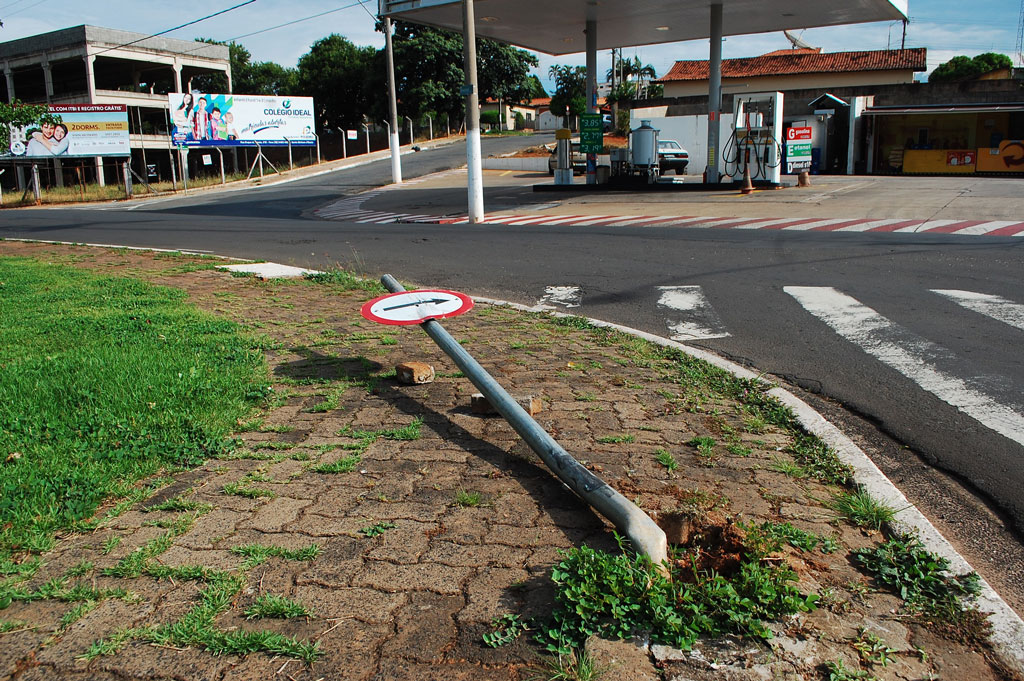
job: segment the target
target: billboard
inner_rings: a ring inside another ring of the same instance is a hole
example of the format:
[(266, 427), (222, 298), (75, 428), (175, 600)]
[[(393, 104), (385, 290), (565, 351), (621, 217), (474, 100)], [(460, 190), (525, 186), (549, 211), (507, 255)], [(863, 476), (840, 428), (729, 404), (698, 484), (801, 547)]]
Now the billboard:
[(168, 93), (173, 143), (178, 146), (197, 147), (236, 146), (286, 146), (290, 140), (293, 146), (315, 146), (313, 100), (309, 97), (293, 97), (220, 94), (191, 93)]
[(15, 157), (31, 159), (106, 156), (130, 156), (127, 105), (66, 104), (48, 106), (49, 113), (60, 117), (61, 123), (54, 125), (47, 122), (37, 122), (24, 126), (11, 128), (9, 153)]

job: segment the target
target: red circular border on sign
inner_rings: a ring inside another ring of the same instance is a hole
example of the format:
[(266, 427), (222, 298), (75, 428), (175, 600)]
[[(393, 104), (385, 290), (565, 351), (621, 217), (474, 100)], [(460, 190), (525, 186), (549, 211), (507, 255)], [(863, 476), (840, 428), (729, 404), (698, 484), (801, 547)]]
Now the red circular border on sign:
[[(360, 310), (362, 316), (368, 320), (387, 325), (418, 325), (430, 319), (441, 319), (460, 315), (472, 309), (474, 305), (473, 300), (467, 295), (457, 291), (438, 289), (417, 289), (409, 291), (404, 291), (380, 296), (365, 303)], [(371, 312), (371, 306), (385, 299), (406, 295), (411, 293), (439, 293), (451, 295), (460, 299), (463, 304), (460, 308), (448, 313), (437, 315), (432, 315), (416, 320), (392, 320), (379, 317)]]

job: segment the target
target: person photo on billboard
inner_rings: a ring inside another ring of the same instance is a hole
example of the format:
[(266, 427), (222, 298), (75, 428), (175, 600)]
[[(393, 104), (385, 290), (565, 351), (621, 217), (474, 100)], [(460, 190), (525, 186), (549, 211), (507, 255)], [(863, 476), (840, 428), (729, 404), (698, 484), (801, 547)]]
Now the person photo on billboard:
[(226, 127), (222, 119), (221, 111), (218, 107), (214, 106), (210, 112), (209, 131), (209, 140), (221, 140), (226, 138)]
[(225, 139), (234, 141), (239, 138), (238, 132), (234, 125), (234, 114), (230, 111), (226, 111), (223, 116), (225, 133)]
[(66, 155), (70, 141), (67, 126), (62, 123), (40, 122), (40, 129), (29, 132), (26, 141), (26, 156)]
[(192, 121), (192, 139), (199, 141), (205, 140), (209, 138), (209, 131), (210, 115), (207, 109), (207, 99), (201, 95), (197, 100), (197, 105), (193, 113)]
[(182, 102), (172, 113), (172, 122), (175, 128), (175, 132), (185, 134), (190, 127), (194, 106), (194, 99), (192, 93), (185, 93), (182, 97)]

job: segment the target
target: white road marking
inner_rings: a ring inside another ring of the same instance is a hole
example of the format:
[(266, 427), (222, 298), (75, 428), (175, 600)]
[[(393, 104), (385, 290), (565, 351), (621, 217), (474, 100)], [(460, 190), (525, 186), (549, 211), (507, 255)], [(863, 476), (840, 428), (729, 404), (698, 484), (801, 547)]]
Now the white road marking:
[(932, 292), (939, 294), (968, 309), (987, 316), (1015, 327), (1024, 330), (1024, 305), (1006, 299), (999, 296), (974, 292), (958, 290), (945, 290), (933, 289)]
[(857, 182), (852, 184), (844, 185), (834, 189), (816, 194), (813, 195), (801, 200), (802, 203), (812, 203), (824, 199), (830, 199), (834, 195), (846, 192), (860, 187), (866, 184), (866, 182)]
[(582, 299), (582, 291), (580, 287), (576, 286), (549, 286), (545, 288), (545, 295), (538, 300), (538, 306), (550, 307), (555, 306), (567, 308), (574, 308), (580, 306)]
[(731, 334), (724, 330), (724, 325), (699, 286), (662, 286), (657, 289), (662, 292), (657, 305), (672, 312), (672, 317), (666, 319), (666, 323), (672, 334), (671, 339), (679, 341), (687, 341), (727, 337)]
[(929, 359), (938, 356), (949, 356), (948, 351), (894, 323), (855, 299), (830, 287), (813, 287), (789, 286), (783, 290), (795, 298), (804, 308), (827, 324), (840, 335), (880, 361), (898, 371), (924, 389), (996, 432), (1024, 446), (1024, 415), (988, 396), (966, 381), (939, 370)]

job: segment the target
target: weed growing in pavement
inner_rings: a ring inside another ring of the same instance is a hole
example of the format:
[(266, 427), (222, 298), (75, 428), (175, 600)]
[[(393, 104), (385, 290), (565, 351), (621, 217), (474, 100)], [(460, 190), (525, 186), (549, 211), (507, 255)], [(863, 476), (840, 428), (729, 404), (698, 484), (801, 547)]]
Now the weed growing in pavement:
[(283, 547), (253, 543), (230, 548), (231, 552), (237, 555), (244, 556), (246, 560), (243, 565), (243, 570), (258, 566), (270, 558), (277, 557), (297, 561), (312, 561), (320, 554), (320, 547), (317, 543), (298, 549), (288, 549)]
[(382, 294), (387, 292), (377, 280), (365, 279), (341, 268), (332, 268), (320, 272), (303, 274), (303, 280), (317, 284), (325, 284), (341, 290), (362, 290), (374, 294)]
[(841, 660), (829, 661), (824, 664), (825, 670), (828, 674), (828, 681), (878, 681), (875, 677), (867, 671), (859, 669), (852, 670), (847, 668)]
[(812, 552), (820, 547), (821, 551), (826, 554), (835, 552), (839, 547), (835, 540), (830, 537), (823, 537), (812, 532), (805, 531), (795, 527), (790, 522), (782, 523), (766, 521), (758, 525), (742, 526), (746, 533), (746, 540), (757, 552), (765, 554), (779, 550), (784, 543), (805, 552)]
[(896, 511), (887, 505), (874, 499), (869, 493), (862, 489), (835, 494), (826, 504), (838, 513), (841, 517), (857, 526), (869, 528), (877, 531), (892, 521)]
[(626, 435), (612, 436), (606, 436), (597, 438), (596, 441), (603, 444), (609, 444), (630, 443), (635, 442), (635, 436), (631, 434), (624, 434)]
[(872, 549), (862, 549), (854, 552), (854, 559), (880, 583), (896, 594), (906, 602), (912, 611), (918, 611), (943, 617), (950, 621), (956, 621), (964, 612), (963, 599), (971, 599), (980, 592), (980, 579), (976, 573), (957, 576), (949, 573), (949, 561), (926, 550), (918, 538), (910, 536), (897, 536)]
[(774, 457), (768, 467), (769, 469), (783, 474), (796, 479), (802, 479), (808, 477), (808, 472), (801, 466), (790, 460)]
[(269, 489), (251, 486), (243, 482), (226, 483), (221, 490), (225, 495), (232, 496), (238, 496), (252, 499), (265, 498), (272, 498), (276, 497), (276, 493)]
[(483, 500), (482, 495), (478, 492), (470, 492), (461, 489), (456, 492), (455, 503), (456, 505), (463, 508), (480, 506)]
[(141, 509), (145, 513), (160, 511), (177, 512), (186, 512), (197, 511), (201, 513), (205, 513), (213, 509), (212, 504), (198, 502), (184, 497), (184, 495), (178, 495), (164, 502)]
[(865, 628), (861, 627), (857, 638), (853, 641), (852, 646), (858, 653), (863, 662), (873, 666), (886, 666), (891, 660), (890, 656), (898, 652), (896, 649), (891, 648), (879, 637)]
[(326, 474), (334, 474), (347, 473), (355, 470), (362, 458), (357, 455), (350, 455), (334, 461), (313, 466), (312, 470), (317, 473)]
[(551, 572), (556, 588), (556, 608), (549, 623), (539, 629), (537, 638), (549, 651), (565, 655), (577, 648), (592, 634), (613, 638), (627, 638), (637, 633), (648, 634), (652, 641), (687, 649), (702, 635), (714, 636), (735, 633), (766, 639), (772, 635), (762, 620), (814, 609), (817, 595), (802, 595), (794, 585), (798, 576), (787, 566), (766, 564), (760, 559), (764, 556), (750, 550), (735, 575), (728, 577), (713, 571), (702, 571), (695, 568), (697, 560), (689, 561), (690, 568), (680, 567), (680, 562), (671, 562), (667, 567), (678, 573), (668, 577), (653, 565), (648, 557), (638, 554), (611, 554), (585, 547), (560, 552), (562, 559)]
[(243, 612), (247, 619), (271, 618), (282, 619), (287, 619), (312, 616), (312, 612), (307, 607), (300, 603), (283, 596), (268, 594), (263, 594), (257, 598), (251, 606)]
[(394, 523), (386, 522), (378, 522), (376, 524), (364, 527), (359, 530), (359, 533), (368, 538), (371, 538), (382, 534), (388, 530), (398, 527)]
[(114, 535), (107, 538), (104, 542), (101, 548), (101, 553), (104, 555), (108, 555), (121, 544), (122, 538), (119, 536)]
[(716, 444), (716, 440), (711, 437), (704, 436), (700, 437), (695, 437), (688, 441), (687, 444), (696, 448), (701, 456), (710, 457), (713, 453), (713, 448)]
[(727, 445), (726, 450), (731, 454), (743, 457), (749, 457), (752, 453), (752, 449), (737, 443)]
[(836, 452), (815, 436), (800, 433), (795, 436), (793, 441), (786, 449), (793, 457), (794, 461), (812, 476), (824, 482), (842, 486), (850, 483), (853, 478), (853, 471), (850, 466), (841, 462)]
[(512, 643), (523, 633), (529, 630), (529, 626), (518, 614), (507, 614), (494, 618), (491, 623), (492, 631), (482, 634), (483, 641), (488, 647), (496, 648)]
[(0, 561), (13, 553), (42, 551), (50, 546), (57, 531), (80, 528), (104, 500), (126, 493), (135, 481), (153, 475), (165, 466), (191, 466), (231, 447), (226, 435), (266, 394), (266, 364), (262, 353), (240, 334), (240, 326), (185, 305), (185, 292), (124, 278), (111, 278), (21, 258), (0, 258), (0, 278), (4, 283), (0, 343), (0, 451), (26, 454), (0, 467)]
[(577, 650), (573, 649), (564, 654), (557, 654), (545, 659), (543, 667), (530, 670), (526, 678), (532, 681), (597, 681), (613, 668), (611, 666), (599, 666), (584, 649)]
[(19, 631), (28, 628), (28, 626), (26, 622), (19, 620), (0, 620), (0, 634), (8, 633), (14, 631)]
[(82, 560), (67, 571), (66, 575), (69, 577), (79, 577), (83, 576), (91, 571), (95, 568), (95, 563), (87, 560)]
[(667, 469), (670, 473), (678, 469), (678, 463), (673, 455), (665, 449), (660, 448), (655, 451), (656, 461)]

